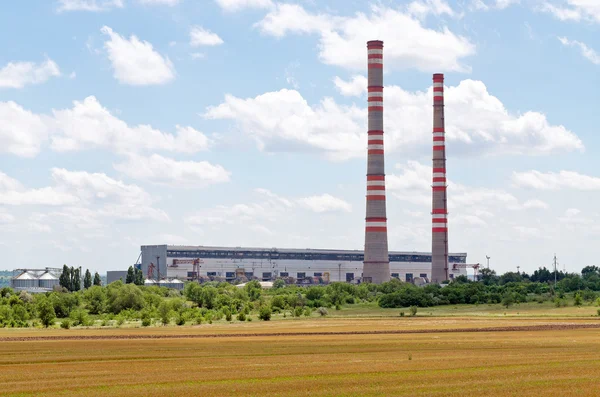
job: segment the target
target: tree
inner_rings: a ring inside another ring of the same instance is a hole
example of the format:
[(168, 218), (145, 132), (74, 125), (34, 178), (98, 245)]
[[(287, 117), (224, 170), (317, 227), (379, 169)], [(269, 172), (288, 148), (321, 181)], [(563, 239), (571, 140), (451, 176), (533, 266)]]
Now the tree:
[(71, 268), (72, 276), (71, 281), (72, 279), (71, 291), (77, 291), (81, 290), (81, 268), (77, 268), (75, 269)]
[(60, 286), (67, 289), (67, 290), (71, 290), (71, 276), (70, 269), (65, 265), (67, 264), (63, 265), (63, 270), (59, 278), (59, 282)]
[(48, 299), (44, 297), (38, 304), (38, 314), (43, 325), (47, 328), (51, 325), (53, 325), (55, 320), (56, 316), (53, 305)]
[(91, 274), (88, 268), (86, 271), (84, 279), (84, 288), (87, 289), (91, 287), (92, 285), (92, 281)]
[(143, 273), (141, 269), (135, 269), (135, 279), (134, 283), (139, 286), (143, 286), (144, 284), (144, 280)]
[(94, 276), (93, 285), (97, 286), (101, 286), (101, 280), (100, 276), (97, 271)]
[(131, 265), (128, 269), (126, 278), (125, 283), (128, 284), (134, 283), (135, 279), (134, 269)]
[(513, 295), (510, 293), (506, 293), (503, 298), (502, 301), (502, 305), (506, 307), (507, 308), (513, 304), (514, 304), (514, 300), (515, 302)]

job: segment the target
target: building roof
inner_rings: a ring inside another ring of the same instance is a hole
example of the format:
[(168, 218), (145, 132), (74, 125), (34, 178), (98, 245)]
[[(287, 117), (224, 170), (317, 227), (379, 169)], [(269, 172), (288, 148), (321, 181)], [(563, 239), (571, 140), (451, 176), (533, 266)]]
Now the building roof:
[[(274, 247), (270, 248), (250, 247), (230, 247), (208, 246), (171, 245), (163, 245), (167, 250), (190, 251), (204, 250), (219, 251), (253, 251), (262, 252), (266, 251), (286, 253), (291, 253), (308, 252), (328, 254), (363, 254), (365, 250), (347, 250), (325, 249), (316, 249), (308, 248), (302, 249), (278, 248)], [(403, 251), (389, 251), (389, 255), (431, 255), (431, 252)], [(449, 255), (458, 256), (467, 256), (467, 253), (449, 253)], [(154, 248), (159, 246), (153, 245), (148, 246), (141, 246), (142, 249), (147, 248)]]

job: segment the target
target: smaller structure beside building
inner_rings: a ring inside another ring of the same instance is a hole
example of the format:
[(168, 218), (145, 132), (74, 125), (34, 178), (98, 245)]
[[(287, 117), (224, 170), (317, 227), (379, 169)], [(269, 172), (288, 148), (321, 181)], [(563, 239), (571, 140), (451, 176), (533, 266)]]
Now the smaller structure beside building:
[(31, 269), (24, 268), (22, 269), (17, 269), (13, 270), (13, 276), (11, 280), (11, 287), (17, 291), (26, 291), (32, 293), (39, 293), (52, 291), (54, 287), (59, 285), (59, 278), (62, 270), (57, 268)]

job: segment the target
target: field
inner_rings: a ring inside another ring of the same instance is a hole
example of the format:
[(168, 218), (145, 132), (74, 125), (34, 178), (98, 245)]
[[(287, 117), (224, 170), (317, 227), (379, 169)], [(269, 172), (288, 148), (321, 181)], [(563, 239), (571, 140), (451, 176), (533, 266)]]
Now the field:
[(428, 316), (427, 308), (418, 317), (367, 317), (359, 308), (344, 317), (333, 312), (331, 317), (278, 321), (203, 325), (199, 326), (104, 329), (0, 330), (0, 395), (17, 396), (118, 396), (133, 395), (154, 396), (173, 395), (206, 396), (447, 396), (563, 396), (567, 395), (588, 396), (600, 395), (597, 385), (597, 375), (600, 371), (600, 321), (586, 312), (577, 317), (568, 311), (562, 316), (493, 314), (485, 316)]

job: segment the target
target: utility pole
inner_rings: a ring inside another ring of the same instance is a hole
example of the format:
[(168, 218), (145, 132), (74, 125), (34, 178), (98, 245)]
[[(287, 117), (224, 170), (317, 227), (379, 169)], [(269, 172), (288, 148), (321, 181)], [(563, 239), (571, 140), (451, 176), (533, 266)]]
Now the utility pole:
[(517, 266), (517, 273), (520, 274), (520, 269), (519, 271), (520, 267), (521, 266)]
[(487, 263), (487, 269), (489, 269), (489, 264), (490, 256), (486, 255)]
[(157, 262), (157, 283), (160, 279), (160, 267), (159, 260), (160, 256), (156, 256)]

